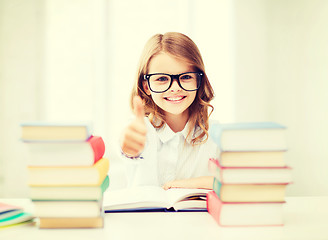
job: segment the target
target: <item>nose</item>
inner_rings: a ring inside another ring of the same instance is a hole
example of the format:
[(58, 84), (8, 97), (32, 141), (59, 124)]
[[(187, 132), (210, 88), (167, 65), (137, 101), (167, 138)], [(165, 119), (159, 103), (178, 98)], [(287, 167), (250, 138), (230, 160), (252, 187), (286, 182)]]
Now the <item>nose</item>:
[(181, 88), (178, 83), (178, 78), (172, 78), (172, 84), (169, 90), (172, 92), (177, 91), (181, 91)]

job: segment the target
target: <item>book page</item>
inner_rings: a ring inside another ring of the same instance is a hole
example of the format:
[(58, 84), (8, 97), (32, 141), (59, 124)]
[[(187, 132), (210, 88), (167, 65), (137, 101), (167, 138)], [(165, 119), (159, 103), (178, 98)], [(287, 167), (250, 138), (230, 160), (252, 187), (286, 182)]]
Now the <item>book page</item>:
[(104, 206), (104, 210), (129, 209), (138, 208), (166, 208), (170, 205), (167, 197), (166, 192), (163, 188), (154, 186), (143, 186), (139, 187), (127, 188), (118, 190), (110, 191), (106, 191), (104, 194), (104, 200), (103, 204)]
[(200, 196), (206, 199), (206, 193), (210, 190), (202, 189), (192, 189), (172, 188), (168, 190), (164, 190), (162, 187), (152, 186), (142, 186), (138, 187), (128, 188), (118, 190), (110, 191), (106, 191), (104, 194), (104, 203), (103, 201), (104, 210), (111, 210), (140, 209), (145, 208), (149, 209), (164, 208), (169, 208), (173, 207), (175, 203), (187, 198), (191, 196)]
[[(194, 189), (176, 188), (173, 188), (169, 189), (165, 192), (167, 193), (170, 205), (172, 208), (175, 204), (175, 203), (186, 200), (187, 201), (194, 200), (198, 198), (204, 198), (202, 199), (206, 200), (206, 194), (211, 190), (205, 189)], [(190, 203), (189, 206), (191, 206)]]

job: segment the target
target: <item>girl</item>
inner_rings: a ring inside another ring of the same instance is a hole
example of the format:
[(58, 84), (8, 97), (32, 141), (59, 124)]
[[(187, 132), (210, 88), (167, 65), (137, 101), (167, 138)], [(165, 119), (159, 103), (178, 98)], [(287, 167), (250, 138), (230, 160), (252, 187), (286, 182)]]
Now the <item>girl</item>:
[(201, 55), (195, 43), (188, 36), (174, 32), (170, 32), (165, 34), (156, 34), (148, 41), (143, 51), (138, 68), (136, 81), (131, 96), (131, 105), (137, 117), (126, 128), (121, 137), (120, 145), (127, 167), (127, 174), (130, 181), (128, 185), (159, 185), (166, 189), (174, 187), (185, 188), (212, 188), (213, 179), (208, 170), (208, 158), (218, 157), (218, 146), (208, 137), (209, 121), (208, 107), (214, 108), (209, 104), (214, 95), (213, 90), (206, 75)]

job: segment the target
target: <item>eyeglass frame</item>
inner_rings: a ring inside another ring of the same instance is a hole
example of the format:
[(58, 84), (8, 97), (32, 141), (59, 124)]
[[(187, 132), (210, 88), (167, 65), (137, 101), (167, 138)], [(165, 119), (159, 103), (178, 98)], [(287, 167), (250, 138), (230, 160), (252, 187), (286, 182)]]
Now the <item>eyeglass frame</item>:
[[(197, 91), (200, 87), (204, 75), (203, 72), (183, 72), (185, 73), (177, 74), (157, 73), (149, 74), (145, 74), (144, 76), (144, 80), (147, 81), (149, 89), (153, 92), (156, 93), (163, 93), (169, 90), (171, 87), (173, 83), (173, 82), (175, 78), (180, 88), (186, 91)], [(151, 89), (149, 79), (150, 81), (150, 77), (154, 75), (164, 75), (169, 76), (171, 81), (168, 87), (165, 91), (155, 91)], [(181, 83), (180, 82), (180, 76), (181, 76), (189, 73), (196, 73), (200, 77), (199, 82), (197, 79), (197, 88), (193, 90), (188, 90), (182, 87)]]

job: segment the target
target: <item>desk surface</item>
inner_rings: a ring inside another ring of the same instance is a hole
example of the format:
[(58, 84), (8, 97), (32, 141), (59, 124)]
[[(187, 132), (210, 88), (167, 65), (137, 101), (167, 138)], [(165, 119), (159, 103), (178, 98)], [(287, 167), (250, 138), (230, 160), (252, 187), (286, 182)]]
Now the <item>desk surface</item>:
[[(222, 240), (229, 239), (250, 239), (254, 240), (259, 239), (271, 240), (272, 239), (278, 240), (286, 239), (309, 240), (328, 239), (328, 197), (288, 197), (284, 209), (285, 227), (220, 227), (208, 213), (204, 212), (200, 212), (140, 213), (109, 213), (105, 215), (105, 227), (102, 229), (38, 229), (38, 227), (33, 225), (24, 225), (1, 229), (0, 232), (0, 239), (18, 240), (19, 239), (32, 240), (43, 239), (51, 240), (68, 239), (73, 240), (94, 239), (98, 240), (107, 239), (186, 239), (190, 240), (195, 239), (218, 239)], [(0, 199), (0, 201), (14, 204), (24, 206), (26, 210), (33, 211), (33, 206), (28, 199)]]

